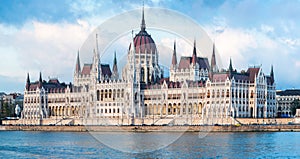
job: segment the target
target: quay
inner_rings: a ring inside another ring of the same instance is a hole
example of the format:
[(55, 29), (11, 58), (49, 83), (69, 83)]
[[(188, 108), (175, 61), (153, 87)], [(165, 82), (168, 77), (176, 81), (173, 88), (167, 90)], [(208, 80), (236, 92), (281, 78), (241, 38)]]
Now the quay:
[(89, 132), (87, 131), (94, 132), (281, 132), (279, 131), (288, 132), (300, 132), (300, 124), (295, 125), (226, 125), (202, 126), (204, 125), (198, 126), (45, 126), (36, 126), (38, 125), (30, 126), (26, 125), (20, 126), (14, 125), (4, 126), (0, 126), (0, 130), (11, 131), (46, 131), (69, 132)]

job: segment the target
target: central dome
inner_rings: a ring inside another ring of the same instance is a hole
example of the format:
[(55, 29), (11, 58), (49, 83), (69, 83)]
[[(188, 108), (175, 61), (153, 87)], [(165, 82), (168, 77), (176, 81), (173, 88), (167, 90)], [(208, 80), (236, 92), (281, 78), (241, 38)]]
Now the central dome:
[(156, 46), (154, 41), (151, 36), (152, 35), (150, 35), (145, 31), (141, 30), (134, 38), (134, 40), (135, 52), (137, 53), (146, 54), (144, 53), (151, 54), (149, 53), (155, 54), (156, 50)]
[[(146, 27), (144, 17), (144, 8), (142, 14), (142, 19), (141, 28), (140, 32), (137, 34), (136, 35), (133, 40), (134, 41), (135, 53), (139, 53), (143, 54), (147, 53), (148, 54), (155, 54), (156, 52), (156, 46), (154, 41), (151, 36), (146, 31)], [(130, 51), (131, 46), (130, 44), (129, 49)]]

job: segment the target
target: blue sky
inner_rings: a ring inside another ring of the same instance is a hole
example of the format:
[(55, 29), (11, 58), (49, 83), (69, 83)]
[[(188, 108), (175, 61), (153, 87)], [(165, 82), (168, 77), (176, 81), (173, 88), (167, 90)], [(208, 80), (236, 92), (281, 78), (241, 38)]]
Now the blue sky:
[[(19, 1), (21, 0), (0, 0), (0, 53), (1, 57), (0, 68), (0, 91), (11, 92), (23, 92), (25, 84), (27, 71), (31, 77), (31, 81), (37, 80), (39, 71), (43, 71), (43, 77), (57, 77), (62, 81), (69, 83), (72, 79), (75, 61), (75, 56), (77, 51), (90, 33), (104, 21), (113, 16), (134, 9), (140, 8), (143, 1), (132, 1), (126, 0), (122, 1), (112, 0), (101, 1), (83, 0), (53, 0), (49, 1), (33, 0)], [(194, 19), (209, 35), (216, 43), (223, 65), (227, 67), (230, 56), (233, 60), (233, 64), (238, 70), (247, 69), (248, 66), (258, 66), (262, 65), (263, 71), (268, 75), (272, 64), (274, 65), (275, 76), (277, 85), (277, 89), (296, 88), (300, 88), (300, 74), (298, 73), (300, 68), (300, 21), (299, 17), (300, 5), (300, 1), (292, 0), (287, 1), (273, 0), (243, 0), (239, 1), (233, 0), (229, 1), (221, 0), (192, 0), (188, 1), (154, 0), (145, 1), (145, 7), (156, 7), (174, 10)]]

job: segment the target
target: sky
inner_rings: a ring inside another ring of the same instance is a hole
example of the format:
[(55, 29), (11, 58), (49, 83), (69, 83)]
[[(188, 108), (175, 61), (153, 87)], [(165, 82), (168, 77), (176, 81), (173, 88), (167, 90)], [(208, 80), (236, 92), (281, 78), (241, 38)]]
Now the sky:
[[(32, 81), (36, 81), (41, 70), (44, 79), (56, 78), (67, 83), (72, 82), (76, 56), (77, 52), (93, 30), (102, 23), (112, 17), (131, 10), (141, 8), (143, 2), (128, 0), (121, 1), (113, 0), (98, 1), (88, 0), (53, 0), (49, 1), (33, 0), (0, 0), (0, 92), (23, 92), (28, 72)], [(169, 9), (180, 13), (192, 19), (201, 26), (215, 43), (223, 67), (228, 67), (230, 57), (233, 62), (233, 66), (238, 70), (245, 70), (250, 66), (261, 66), (265, 74), (269, 74), (271, 66), (273, 64), (277, 89), (300, 88), (300, 76), (299, 72), (300, 66), (300, 21), (299, 17), (300, 5), (300, 0), (267, 0), (263, 1), (259, 0), (188, 0), (184, 1), (158, 0), (144, 0), (145, 7), (156, 7)], [(160, 41), (168, 41), (161, 37)], [(140, 22), (139, 16), (136, 21)]]

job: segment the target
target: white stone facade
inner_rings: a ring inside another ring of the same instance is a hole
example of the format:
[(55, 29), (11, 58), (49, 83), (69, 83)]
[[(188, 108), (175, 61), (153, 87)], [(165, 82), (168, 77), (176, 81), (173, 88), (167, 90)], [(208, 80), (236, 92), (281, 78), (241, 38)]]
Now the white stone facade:
[(196, 46), (195, 40), (193, 53), (191, 57), (181, 57), (180, 63), (177, 63), (176, 50), (175, 43), (169, 78), (164, 78), (162, 69), (160, 68), (158, 52), (154, 42), (150, 35), (146, 32), (143, 18), (141, 30), (136, 36), (131, 43), (127, 55), (127, 63), (122, 71), (122, 76), (119, 75), (115, 56), (113, 70), (111, 71), (110, 66), (101, 64), (100, 58), (97, 46), (93, 52), (93, 64), (85, 64), (81, 69), (80, 64), (79, 52), (78, 55), (74, 75), (74, 84), (64, 84), (55, 79), (43, 81), (41, 75), (39, 81), (31, 83), (28, 75), (28, 77), (24, 94), (24, 108), (22, 114), (22, 118), (26, 120), (42, 120), (48, 118), (54, 118), (58, 121), (65, 119), (81, 119), (83, 124), (103, 124), (103, 118), (111, 124), (124, 124), (123, 121), (129, 121), (125, 124), (170, 124), (171, 122), (179, 124), (216, 124), (220, 123), (220, 119), (226, 121), (230, 120), (236, 117), (243, 118), (273, 118), (276, 114), (275, 86), (273, 69), (270, 76), (266, 76), (260, 67), (256, 68), (249, 68), (247, 72), (239, 73), (232, 69), (232, 63), (227, 71), (218, 72), (214, 53), (213, 49), (212, 64), (210, 65), (207, 58), (197, 57)]

